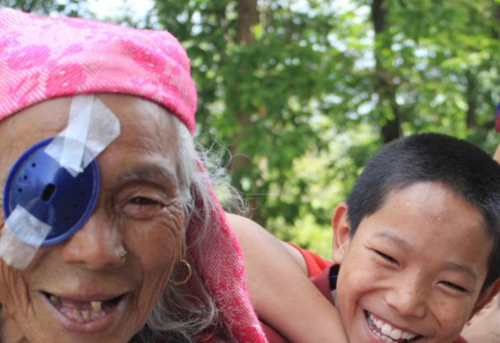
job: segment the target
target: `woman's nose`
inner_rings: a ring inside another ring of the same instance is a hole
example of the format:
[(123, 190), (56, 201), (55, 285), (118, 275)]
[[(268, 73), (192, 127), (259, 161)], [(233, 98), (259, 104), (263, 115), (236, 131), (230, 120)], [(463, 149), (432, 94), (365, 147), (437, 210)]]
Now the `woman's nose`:
[(428, 304), (425, 291), (420, 287), (419, 287), (417, 282), (409, 280), (398, 283), (396, 287), (389, 291), (386, 299), (389, 305), (397, 311), (401, 316), (422, 318), (426, 316), (427, 312), (427, 304)]
[(125, 260), (124, 256), (125, 250), (122, 240), (122, 236), (118, 228), (107, 220), (104, 215), (99, 215), (99, 213), (94, 213), (81, 229), (63, 243), (62, 252), (62, 257), (65, 262), (82, 264), (87, 268), (94, 270), (116, 267), (124, 264)]

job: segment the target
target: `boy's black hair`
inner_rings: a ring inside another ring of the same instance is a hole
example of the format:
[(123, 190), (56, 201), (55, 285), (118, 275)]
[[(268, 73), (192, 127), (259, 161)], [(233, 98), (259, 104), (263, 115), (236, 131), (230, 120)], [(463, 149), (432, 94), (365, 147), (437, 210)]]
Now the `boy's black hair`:
[(354, 235), (363, 218), (374, 213), (382, 207), (390, 192), (403, 189), (419, 182), (438, 182), (447, 186), (481, 211), (485, 220), (486, 231), (493, 240), (493, 247), (488, 260), (488, 273), (481, 292), (487, 289), (496, 280), (500, 277), (500, 165), (482, 150), (475, 146), (462, 140), (439, 134), (420, 134), (397, 140), (388, 144), (367, 163), (364, 170), (352, 190), (347, 201), (349, 222), (351, 227), (351, 235)]

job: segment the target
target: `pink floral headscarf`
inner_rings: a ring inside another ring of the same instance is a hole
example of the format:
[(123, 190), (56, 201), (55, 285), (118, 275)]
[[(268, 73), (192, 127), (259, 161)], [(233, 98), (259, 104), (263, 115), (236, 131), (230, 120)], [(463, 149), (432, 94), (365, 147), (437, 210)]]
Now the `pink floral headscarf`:
[[(165, 31), (140, 30), (89, 20), (70, 18), (46, 18), (3, 8), (0, 12), (0, 121), (27, 107), (48, 99), (81, 94), (112, 93), (134, 95), (156, 102), (178, 117), (193, 134), (195, 127), (195, 114), (197, 102), (197, 94), (190, 72), (189, 61), (185, 51), (174, 36)], [(223, 320), (238, 342), (266, 342), (246, 293), (244, 268), (241, 251), (219, 204), (218, 212), (211, 215), (219, 217), (221, 225), (209, 236), (210, 244), (205, 244), (199, 252), (201, 274), (216, 301)]]

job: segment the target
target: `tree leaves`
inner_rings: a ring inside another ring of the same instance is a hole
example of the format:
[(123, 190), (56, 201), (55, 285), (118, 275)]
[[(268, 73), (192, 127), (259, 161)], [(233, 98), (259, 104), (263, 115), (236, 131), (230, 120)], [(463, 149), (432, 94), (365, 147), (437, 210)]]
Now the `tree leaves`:
[[(242, 1), (191, 1), (176, 7), (191, 12), (192, 22), (168, 28), (188, 43), (202, 99), (200, 111), (202, 125), (231, 147), (236, 156), (243, 155), (250, 163), (244, 171), (238, 170), (232, 179), (235, 185), (249, 194), (256, 209), (253, 216), (273, 232), (286, 238), (294, 238), (297, 232), (293, 227), (313, 213), (316, 220), (326, 231), (333, 206), (346, 195), (369, 156), (378, 150), (383, 142), (405, 134), (433, 131), (445, 133), (470, 140), (491, 151), (494, 144), (491, 123), (497, 98), (498, 62), (492, 57), (498, 54), (497, 5), (488, 0), (433, 1), (377, 0), (378, 5), (371, 1), (351, 1), (343, 10), (336, 5), (338, 1), (264, 1), (259, 4), (260, 21), (252, 28), (255, 40), (250, 44), (239, 45), (236, 39), (237, 9)], [(158, 1), (158, 15), (166, 25), (174, 20), (167, 10), (169, 1)], [(331, 195), (319, 205), (316, 200), (321, 189)], [(395, 126), (390, 135), (388, 123)], [(376, 35), (373, 22), (379, 25)], [(202, 28), (211, 27), (209, 34)]]

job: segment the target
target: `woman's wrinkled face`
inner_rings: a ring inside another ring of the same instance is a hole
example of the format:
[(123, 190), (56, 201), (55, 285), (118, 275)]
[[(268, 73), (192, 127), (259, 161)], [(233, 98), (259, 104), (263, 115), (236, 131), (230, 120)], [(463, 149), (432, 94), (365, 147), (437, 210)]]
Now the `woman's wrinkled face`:
[[(139, 98), (122, 95), (100, 95), (100, 99), (109, 107), (120, 120), (121, 134), (97, 158), (101, 174), (101, 188), (98, 203), (92, 216), (81, 230), (60, 244), (40, 248), (27, 270), (19, 271), (0, 261), (0, 301), (2, 305), (2, 343), (16, 342), (18, 335), (24, 335), (27, 342), (36, 343), (71, 342), (126, 343), (142, 328), (168, 282), (169, 276), (184, 250), (184, 216), (176, 173), (177, 168), (178, 136), (173, 117), (157, 105)], [(2, 186), (11, 167), (24, 151), (43, 139), (57, 135), (66, 125), (72, 98), (61, 98), (40, 103), (0, 123), (0, 161)], [(128, 253), (124, 259), (119, 255), (124, 249)]]

